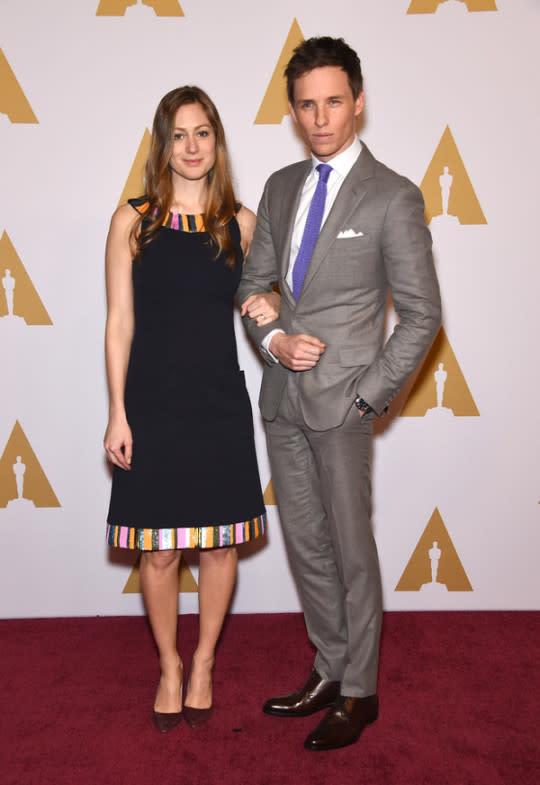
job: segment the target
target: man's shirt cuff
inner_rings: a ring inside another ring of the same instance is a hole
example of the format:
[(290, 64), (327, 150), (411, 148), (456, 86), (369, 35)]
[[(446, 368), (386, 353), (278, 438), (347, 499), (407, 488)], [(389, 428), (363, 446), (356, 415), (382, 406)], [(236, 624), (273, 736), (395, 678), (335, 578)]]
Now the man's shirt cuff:
[(279, 328), (275, 328), (277, 329), (272, 330), (265, 336), (261, 342), (262, 349), (264, 349), (268, 356), (272, 358), (276, 364), (280, 364), (278, 358), (270, 351), (269, 347), (272, 337), (277, 333), (284, 333), (284, 330)]

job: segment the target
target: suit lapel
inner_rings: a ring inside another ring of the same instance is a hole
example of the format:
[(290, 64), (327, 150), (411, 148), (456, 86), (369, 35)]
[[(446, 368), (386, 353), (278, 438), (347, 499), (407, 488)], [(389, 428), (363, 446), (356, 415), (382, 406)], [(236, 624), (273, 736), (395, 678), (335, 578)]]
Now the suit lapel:
[(350, 216), (355, 212), (368, 190), (367, 182), (373, 175), (375, 159), (363, 143), (362, 150), (357, 160), (345, 179), (341, 187), (329, 214), (318, 237), (298, 301), (301, 300), (322, 263), (336, 239), (339, 232), (345, 225)]

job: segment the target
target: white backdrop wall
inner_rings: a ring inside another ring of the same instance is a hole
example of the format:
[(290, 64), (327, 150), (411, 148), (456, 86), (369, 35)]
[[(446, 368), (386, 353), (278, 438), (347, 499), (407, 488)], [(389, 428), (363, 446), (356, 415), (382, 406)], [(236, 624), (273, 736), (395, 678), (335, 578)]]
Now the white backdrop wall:
[[(120, 0), (0, 0), (0, 280), (1, 403), (0, 408), (0, 527), (3, 555), (0, 615), (7, 617), (142, 613), (140, 593), (123, 591), (134, 578), (135, 554), (110, 553), (104, 542), (110, 479), (101, 444), (107, 415), (103, 346), (105, 311), (103, 252), (109, 219), (121, 195), (160, 96), (180, 84), (199, 83), (218, 104), (228, 136), (238, 195), (253, 210), (271, 171), (305, 156), (288, 115), (279, 123), (254, 123), (291, 28), (305, 35), (343, 35), (362, 57), (367, 105), (361, 135), (376, 157), (423, 186), (444, 305), (444, 328), (416, 383), (411, 380), (378, 430), (373, 453), (374, 527), (380, 552), (386, 609), (520, 609), (540, 607), (539, 532), (538, 298), (540, 275), (537, 252), (540, 115), (536, 96), (540, 89), (537, 0), (389, 0), (336, 0), (330, 5), (304, 0), (275, 0), (271, 5), (245, 0), (169, 0), (130, 5)], [(284, 552), (276, 507), (269, 504), (269, 533), (265, 542), (242, 554), (234, 612), (288, 611), (300, 608)], [(238, 320), (237, 343), (253, 405), (262, 487), (271, 482), (263, 432), (256, 404), (262, 367)], [(181, 612), (196, 611), (197, 593), (181, 592)], [(444, 164), (453, 178), (447, 210), (442, 198)], [(198, 567), (190, 561), (182, 586), (189, 589)], [(436, 396), (435, 372), (441, 362), (447, 375)]]

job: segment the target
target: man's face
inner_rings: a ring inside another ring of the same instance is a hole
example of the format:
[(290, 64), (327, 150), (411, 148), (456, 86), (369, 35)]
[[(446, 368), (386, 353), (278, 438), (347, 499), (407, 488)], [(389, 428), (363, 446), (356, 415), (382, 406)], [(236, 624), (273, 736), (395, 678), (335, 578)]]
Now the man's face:
[(355, 119), (362, 112), (364, 105), (364, 95), (362, 91), (354, 100), (345, 70), (336, 66), (324, 66), (313, 69), (294, 81), (294, 104), (289, 104), (290, 111), (312, 153), (322, 161), (328, 161), (346, 149), (353, 141), (356, 133)]

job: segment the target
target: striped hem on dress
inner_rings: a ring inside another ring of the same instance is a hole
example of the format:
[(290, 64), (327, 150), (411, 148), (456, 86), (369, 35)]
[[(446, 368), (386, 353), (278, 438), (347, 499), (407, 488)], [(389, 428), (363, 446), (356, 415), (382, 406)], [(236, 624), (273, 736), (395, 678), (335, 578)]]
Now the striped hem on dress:
[(147, 551), (194, 548), (212, 548), (229, 546), (247, 542), (260, 536), (265, 533), (267, 524), (265, 512), (261, 515), (247, 521), (232, 524), (209, 526), (199, 526), (163, 529), (148, 529), (126, 526), (108, 524), (106, 535), (107, 544), (114, 547)]

